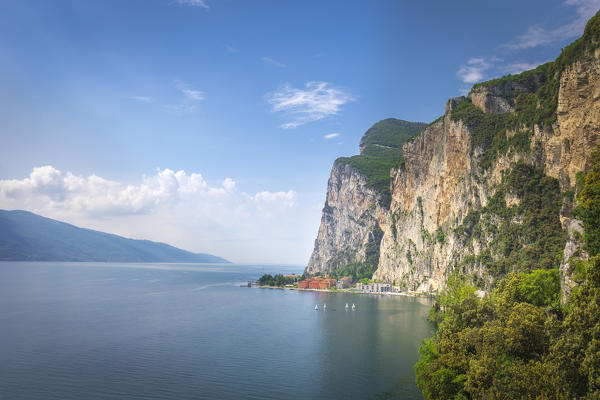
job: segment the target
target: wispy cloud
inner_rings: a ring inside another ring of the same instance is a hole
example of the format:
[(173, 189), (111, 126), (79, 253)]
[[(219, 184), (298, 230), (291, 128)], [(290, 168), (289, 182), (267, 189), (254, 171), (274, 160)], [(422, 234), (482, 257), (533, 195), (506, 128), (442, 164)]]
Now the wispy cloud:
[(582, 34), (587, 22), (600, 8), (600, 0), (568, 0), (563, 3), (563, 6), (568, 6), (575, 7), (576, 16), (574, 20), (566, 24), (548, 29), (538, 24), (529, 27), (526, 33), (518, 36), (513, 40), (501, 46), (510, 50), (522, 50), (550, 44), (573, 38)]
[(324, 138), (328, 140), (335, 138), (340, 136), (340, 133), (332, 133), (324, 135)]
[(341, 106), (347, 103), (355, 100), (355, 96), (351, 94), (344, 89), (330, 85), (332, 83), (312, 81), (307, 83), (304, 89), (293, 88), (288, 84), (282, 86), (272, 93), (267, 94), (267, 99), (271, 107), (272, 112), (283, 112), (289, 121), (280, 126), (284, 129), (293, 129), (307, 123), (323, 119), (329, 116), (336, 115), (341, 110)]
[(169, 105), (164, 105), (163, 107), (165, 111), (171, 114), (179, 116), (190, 113), (193, 113), (197, 111), (197, 106), (192, 104), (171, 104)]
[(457, 76), (465, 83), (472, 84), (482, 80), (484, 77), (484, 72), (490, 68), (490, 64), (482, 58), (470, 58), (465, 65), (461, 66), (457, 72)]
[(152, 103), (155, 101), (154, 98), (150, 97), (142, 96), (132, 96), (131, 99), (139, 101), (148, 103)]
[(196, 101), (200, 101), (205, 99), (205, 96), (203, 92), (198, 90), (190, 89), (188, 85), (184, 82), (179, 80), (175, 80), (177, 81), (174, 81), (174, 86), (189, 99), (192, 100)]
[(272, 58), (268, 57), (262, 57), (261, 60), (262, 61), (265, 63), (281, 68), (285, 68), (286, 66), (286, 65)]
[(234, 54), (239, 52), (239, 49), (236, 48), (230, 45), (225, 45), (225, 48), (227, 52)]
[(181, 5), (185, 5), (187, 6), (203, 8), (208, 9), (210, 8), (208, 4), (207, 4), (205, 0), (177, 0), (177, 3)]

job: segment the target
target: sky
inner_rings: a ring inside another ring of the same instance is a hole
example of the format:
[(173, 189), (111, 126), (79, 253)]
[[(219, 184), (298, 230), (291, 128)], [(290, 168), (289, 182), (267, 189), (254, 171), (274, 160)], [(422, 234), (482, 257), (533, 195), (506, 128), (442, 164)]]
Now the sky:
[(561, 49), (582, 34), (586, 21), (600, 9), (600, 0), (484, 1), (363, 1), (103, 0), (5, 0), (0, 4), (0, 209), (23, 209), (80, 226), (126, 236), (165, 242), (190, 251), (212, 253), (238, 263), (307, 264), (319, 226), (331, 166), (337, 157), (357, 154), (360, 137), (375, 122), (390, 117), (428, 123), (443, 114), (445, 100), (468, 92), (473, 83), (523, 71), (556, 58)]

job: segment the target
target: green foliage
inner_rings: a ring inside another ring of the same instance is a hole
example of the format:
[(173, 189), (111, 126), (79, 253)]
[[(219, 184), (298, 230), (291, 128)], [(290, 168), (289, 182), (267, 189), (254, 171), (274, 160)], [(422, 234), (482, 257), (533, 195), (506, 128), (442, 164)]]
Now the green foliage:
[(367, 179), (367, 185), (375, 189), (381, 196), (381, 203), (388, 206), (391, 200), (390, 189), (390, 170), (404, 163), (402, 152), (402, 144), (425, 128), (426, 124), (417, 122), (410, 122), (389, 118), (374, 124), (363, 136), (360, 143), (361, 154), (356, 156), (339, 158), (334, 162), (348, 165)]
[(273, 276), (269, 274), (265, 274), (260, 277), (258, 281), (259, 285), (264, 286), (277, 286), (277, 287), (286, 285), (290, 285), (296, 283), (296, 278), (288, 278), (281, 274), (277, 274)]
[(511, 274), (502, 281), (496, 290), (482, 299), (476, 297), (471, 286), (454, 276), (433, 309), (440, 322), (436, 336), (424, 342), (419, 351), (421, 358), (415, 366), (418, 384), (427, 399), (450, 399), (455, 398), (480, 399), (569, 399), (598, 398), (600, 394), (600, 256), (586, 262), (586, 280), (573, 291), (565, 308), (559, 310), (557, 303), (560, 290), (557, 270), (536, 270), (529, 274)]
[(359, 145), (363, 152), (368, 148), (381, 146), (390, 147), (397, 149), (401, 149), (402, 144), (409, 138), (419, 133), (426, 125), (425, 123), (403, 121), (395, 118), (389, 118), (380, 121), (373, 125), (362, 137)]
[[(502, 184), (497, 187), (496, 192), (489, 200), (487, 205), (480, 210), (470, 212), (460, 225), (455, 229), (455, 233), (466, 242), (473, 238), (483, 241), (491, 240), (481, 253), (471, 261), (483, 263), (493, 277), (500, 278), (512, 271), (530, 272), (536, 268), (551, 269), (558, 267), (567, 237), (560, 223), (559, 214), (562, 203), (562, 198), (558, 181), (545, 175), (543, 171), (523, 163), (517, 163), (503, 179)], [(508, 207), (504, 198), (509, 194), (519, 199), (518, 204)]]
[(575, 211), (575, 215), (583, 221), (584, 229), (584, 237), (586, 245), (586, 249), (591, 256), (596, 255), (600, 253), (600, 146), (592, 154), (590, 158), (590, 163), (591, 167), (589, 171), (586, 175), (578, 197), (579, 204)]
[(363, 279), (369, 280), (373, 275), (377, 267), (377, 264), (359, 263), (349, 263), (340, 268), (333, 270), (331, 276), (337, 279), (344, 277), (351, 277), (353, 281), (357, 281)]
[(435, 238), (437, 243), (440, 243), (442, 246), (445, 242), (445, 235), (443, 230), (441, 226), (440, 226), (436, 232), (436, 236)]
[(558, 269), (545, 270), (541, 269), (537, 269), (528, 274), (520, 274), (521, 280), (519, 287), (519, 294), (522, 300), (535, 306), (541, 307), (552, 306), (557, 308), (560, 300), (560, 282)]

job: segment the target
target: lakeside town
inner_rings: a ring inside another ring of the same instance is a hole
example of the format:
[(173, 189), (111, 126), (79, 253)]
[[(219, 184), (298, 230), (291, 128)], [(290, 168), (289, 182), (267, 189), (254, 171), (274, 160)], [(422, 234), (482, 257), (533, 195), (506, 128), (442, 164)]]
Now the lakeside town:
[(406, 287), (398, 286), (387, 283), (383, 283), (373, 282), (367, 279), (363, 279), (353, 282), (352, 277), (346, 276), (338, 279), (328, 276), (330, 275), (311, 277), (307, 277), (295, 274), (284, 275), (280, 274), (275, 275), (265, 274), (256, 281), (249, 281), (247, 285), (249, 287), (273, 288), (303, 290), (336, 292), (341, 291), (351, 293), (385, 294), (396, 295), (422, 296), (435, 295), (435, 290), (427, 293), (409, 291)]

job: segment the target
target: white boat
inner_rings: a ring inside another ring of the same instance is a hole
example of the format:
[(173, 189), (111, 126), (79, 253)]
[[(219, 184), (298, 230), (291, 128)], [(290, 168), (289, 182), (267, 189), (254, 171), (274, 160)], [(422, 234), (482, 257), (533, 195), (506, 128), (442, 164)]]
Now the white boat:
[(318, 305), (315, 305), (314, 310), (318, 310)]
[(324, 302), (323, 308), (326, 309), (327, 307), (325, 303)]
[(352, 309), (354, 310), (356, 307), (354, 303), (353, 302)]
[(348, 303), (346, 303), (345, 306), (346, 309), (350, 308), (349, 307)]

